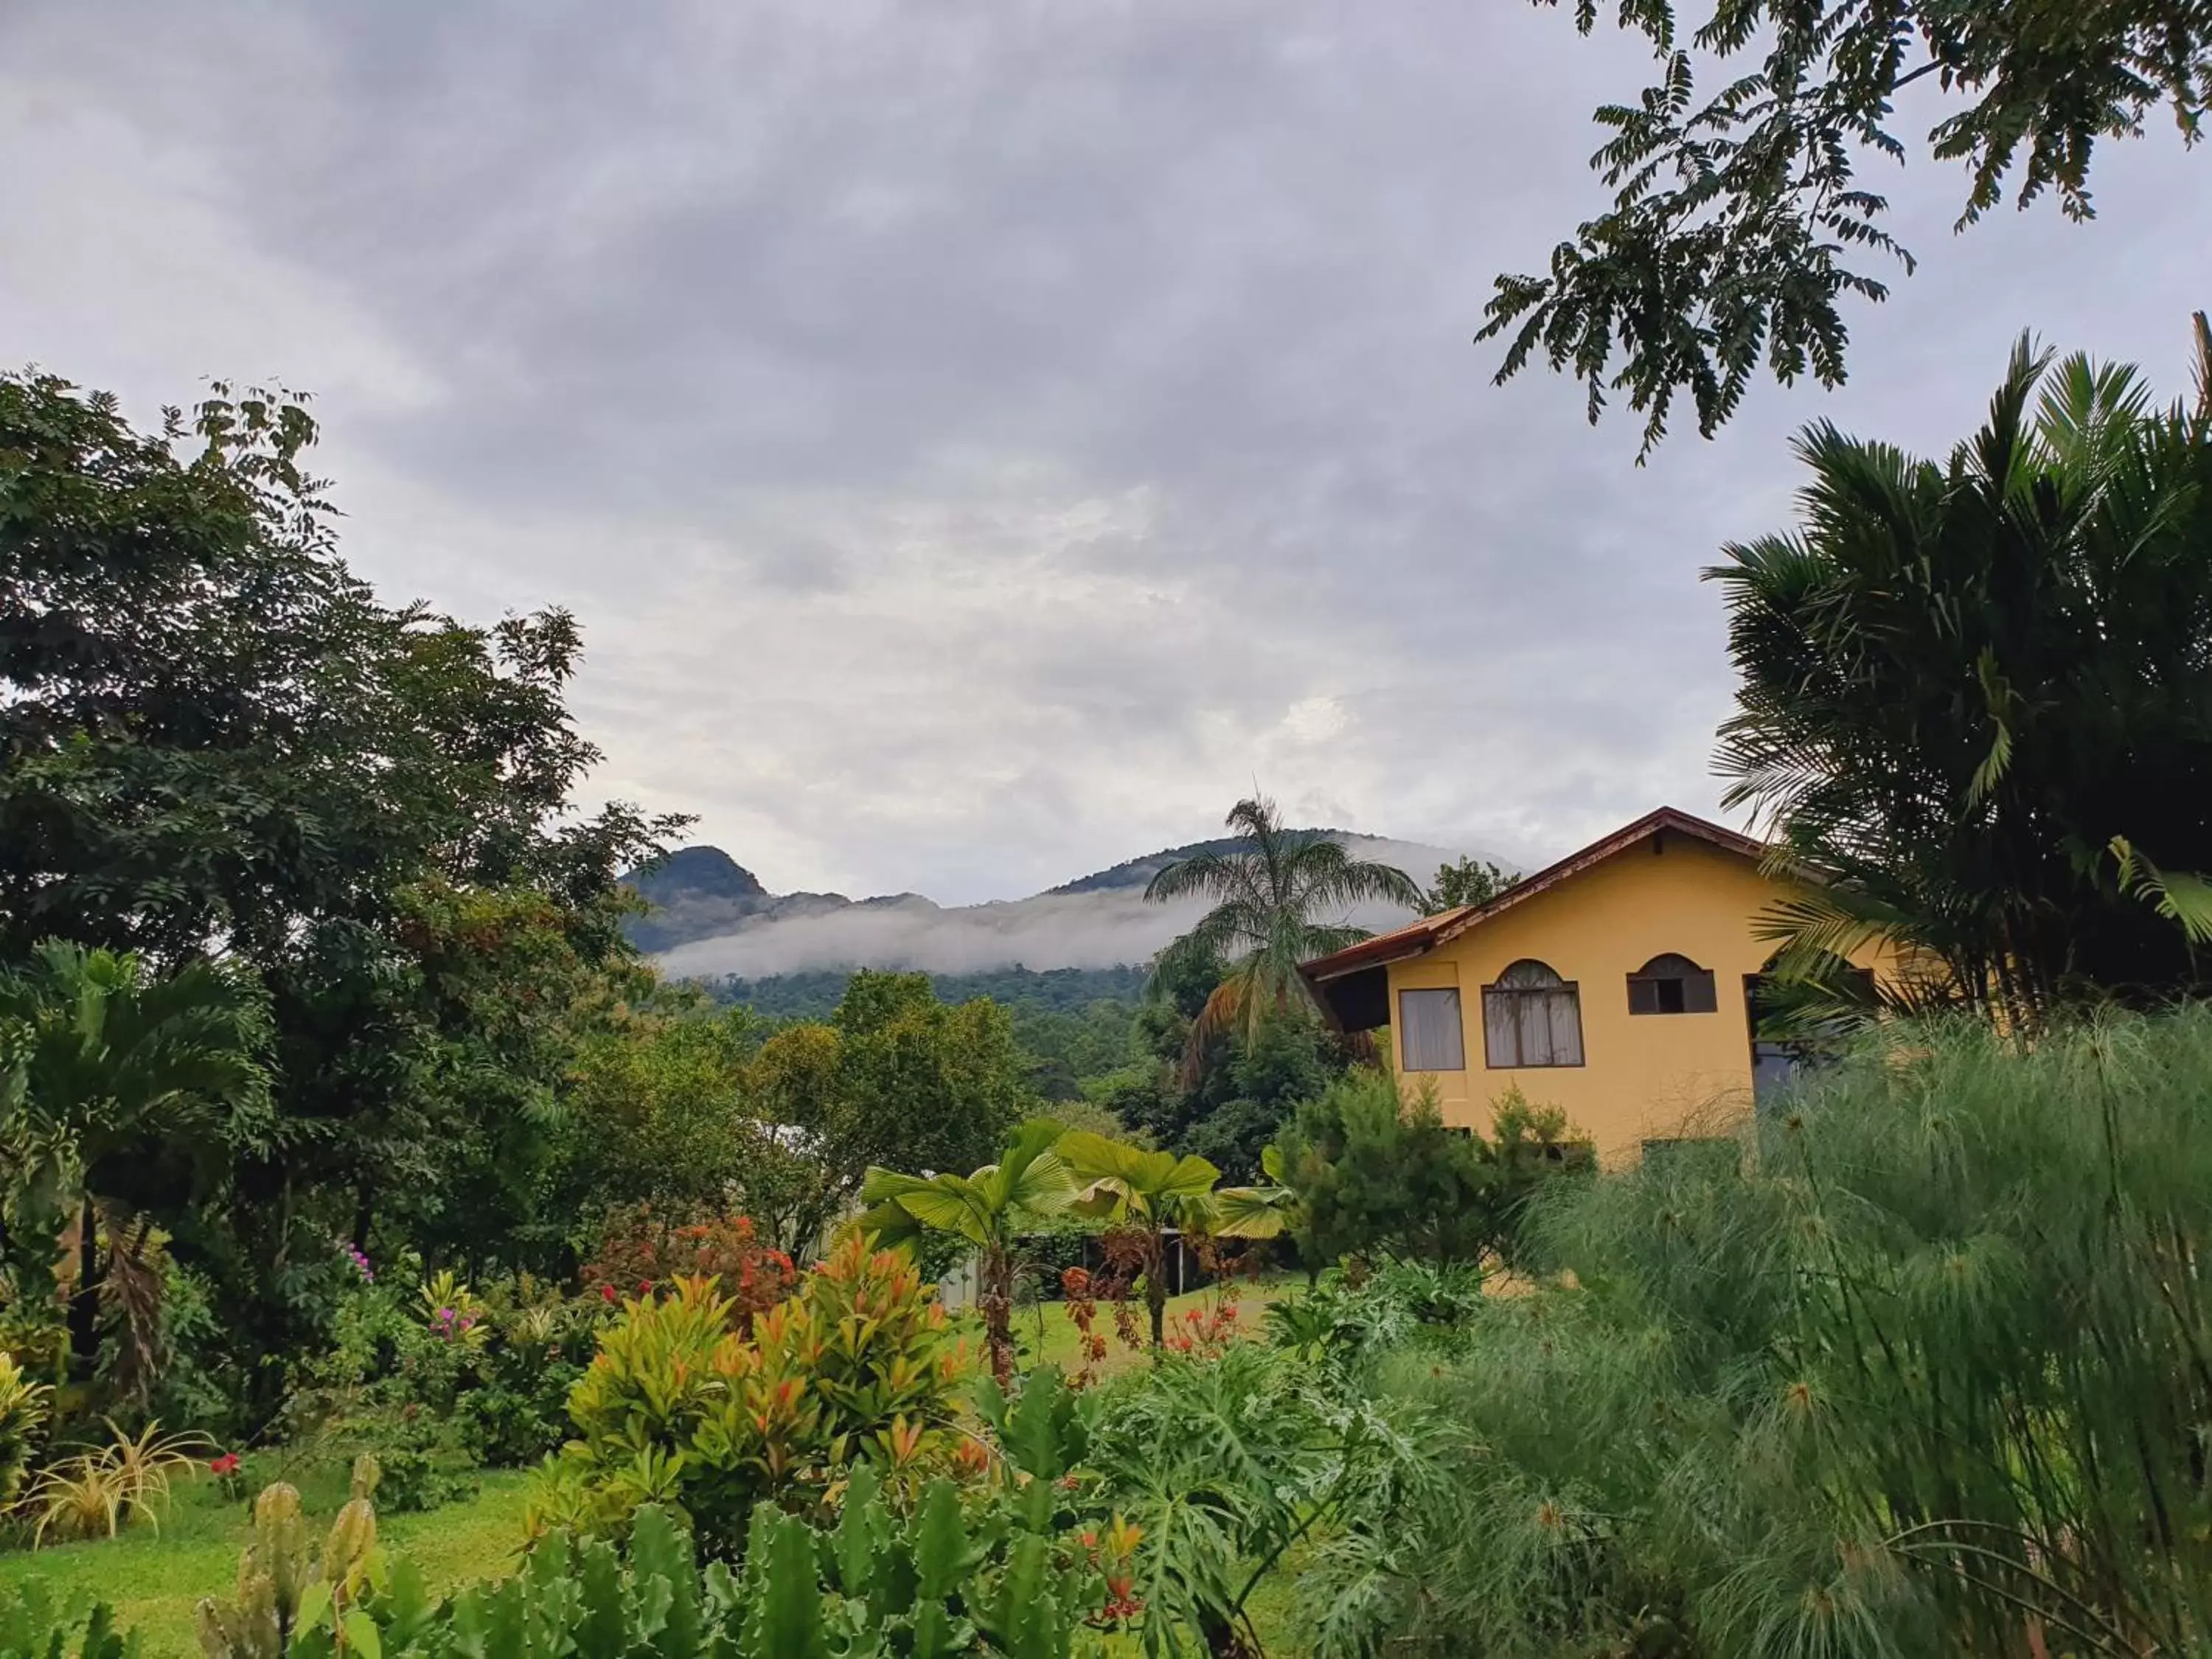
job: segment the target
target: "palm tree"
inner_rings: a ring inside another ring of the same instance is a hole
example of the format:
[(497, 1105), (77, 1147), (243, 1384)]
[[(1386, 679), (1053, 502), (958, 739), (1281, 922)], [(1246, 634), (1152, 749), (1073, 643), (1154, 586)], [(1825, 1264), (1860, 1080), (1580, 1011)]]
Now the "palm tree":
[(978, 1247), (978, 1296), (994, 1375), (1002, 1389), (1012, 1382), (1013, 1346), (1011, 1326), (1014, 1249), (1022, 1229), (1064, 1210), (1076, 1195), (1067, 1166), (1054, 1149), (1063, 1133), (1059, 1123), (1042, 1118), (1021, 1125), (999, 1162), (963, 1176), (950, 1173), (919, 1177), (872, 1165), (864, 1178), (860, 1196), (868, 1207), (860, 1218), (860, 1227), (886, 1243), (897, 1243), (924, 1229), (952, 1234)]
[(1153, 903), (1204, 895), (1215, 903), (1194, 927), (1163, 951), (1155, 970), (1163, 976), (1196, 963), (1223, 964), (1227, 971), (1194, 1024), (1184, 1058), (1187, 1073), (1194, 1074), (1208, 1042), (1221, 1032), (1240, 1025), (1248, 1039), (1266, 1016), (1310, 1005), (1310, 994), (1297, 970), (1300, 963), (1343, 948), (1369, 936), (1340, 919), (1356, 903), (1378, 902), (1419, 910), (1425, 895), (1403, 871), (1382, 863), (1352, 859), (1341, 842), (1322, 831), (1285, 830), (1273, 800), (1258, 796), (1237, 801), (1224, 821), (1242, 842), (1233, 852), (1203, 851), (1164, 866), (1149, 882), (1144, 897)]
[(1908, 1000), (1966, 1004), (2024, 1024), (2078, 989), (2153, 1000), (2205, 983), (2197, 953), (2212, 935), (2212, 330), (2198, 318), (2199, 404), (2155, 410), (2134, 369), (2071, 358), (2057, 367), (2022, 339), (1983, 428), (1941, 465), (1816, 425), (1796, 445), (1809, 470), (1798, 532), (1724, 550), (1728, 562), (1706, 574), (1728, 589), (1732, 653), (1743, 680), (1718, 753), (1731, 805), (1752, 805), (1773, 827), (1776, 863), (1814, 878), (1803, 894), (1768, 917), (1786, 977), (1884, 941), (1911, 968)]
[(136, 1382), (144, 1383), (160, 1280), (146, 1270), (155, 1240), (152, 1221), (118, 1198), (134, 1174), (153, 1165), (204, 1161), (210, 1149), (259, 1140), (268, 1129), (267, 1078), (258, 1058), (266, 1036), (265, 1011), (252, 988), (213, 964), (199, 961), (156, 978), (137, 956), (49, 940), (36, 948), (28, 967), (0, 975), (0, 1255), (23, 1309), (52, 1308), (61, 1255), (74, 1255), (76, 1272), (68, 1320), (74, 1349), (88, 1359), (95, 1351), (103, 1285), (120, 1293), (125, 1340), (118, 1366)]
[(1273, 1237), (1281, 1231), (1288, 1194), (1278, 1187), (1216, 1188), (1220, 1171), (1206, 1158), (1142, 1148), (1089, 1131), (1070, 1131), (1059, 1142), (1058, 1152), (1079, 1188), (1073, 1204), (1078, 1212), (1139, 1235), (1152, 1345), (1159, 1349), (1164, 1339), (1165, 1241), (1169, 1230), (1224, 1237), (1256, 1239)]

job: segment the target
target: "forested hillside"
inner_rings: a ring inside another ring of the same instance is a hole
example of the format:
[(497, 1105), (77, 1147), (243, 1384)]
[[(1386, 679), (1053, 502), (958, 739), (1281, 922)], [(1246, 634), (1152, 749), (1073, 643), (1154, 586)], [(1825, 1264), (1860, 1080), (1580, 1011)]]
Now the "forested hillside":
[[(1139, 966), (1127, 965), (1100, 969), (1059, 969), (1035, 971), (1022, 967), (969, 974), (933, 974), (928, 976), (939, 998), (950, 1003), (985, 996), (1016, 1011), (1077, 1012), (1103, 1000), (1133, 1004), (1144, 995), (1148, 970)], [(718, 1004), (746, 1006), (769, 1018), (824, 1018), (842, 997), (851, 973), (836, 969), (750, 979), (732, 976), (703, 984)]]

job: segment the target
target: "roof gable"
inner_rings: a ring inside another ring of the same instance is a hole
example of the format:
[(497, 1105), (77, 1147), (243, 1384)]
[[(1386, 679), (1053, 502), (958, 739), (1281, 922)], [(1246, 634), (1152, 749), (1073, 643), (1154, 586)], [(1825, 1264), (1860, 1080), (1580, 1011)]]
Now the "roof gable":
[(1758, 841), (1677, 809), (1662, 807), (1516, 883), (1484, 904), (1455, 908), (1360, 942), (1333, 954), (1300, 965), (1300, 972), (1313, 985), (1429, 952), (1504, 912), (1565, 884), (1620, 853), (1663, 833), (1680, 834), (1753, 861), (1760, 860), (1768, 850)]

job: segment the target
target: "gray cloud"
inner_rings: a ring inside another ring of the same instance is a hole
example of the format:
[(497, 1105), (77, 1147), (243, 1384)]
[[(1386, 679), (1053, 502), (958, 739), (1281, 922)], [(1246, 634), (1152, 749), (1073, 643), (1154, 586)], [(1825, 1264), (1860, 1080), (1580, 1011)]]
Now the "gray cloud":
[(1711, 811), (1706, 757), (1730, 690), (1717, 598), (1695, 579), (1721, 544), (1787, 519), (1787, 431), (1815, 414), (1923, 447), (1948, 442), (1975, 419), (2018, 329), (2172, 369), (2211, 240), (2199, 159), (2160, 137), (2107, 154), (2097, 226), (2011, 214), (1954, 241), (1961, 179), (1923, 166), (1898, 178), (1899, 226), (1929, 263), (1858, 323), (1852, 386), (1833, 398), (1763, 392), (1717, 443), (1680, 438), (1639, 471), (1632, 422), (1585, 428), (1576, 388), (1539, 376), (1492, 389), (1492, 354), (1468, 344), (1494, 271), (1529, 267), (1601, 198), (1585, 167), (1591, 106), (1640, 84), (1640, 55), (1536, 7), (1302, 0), (832, 0), (608, 7), (538, 0), (317, 5), (15, 0), (1, 23), (0, 342), (152, 411), (209, 374), (276, 377), (318, 391), (353, 559), (385, 588), (477, 616), (556, 601), (580, 612), (592, 651), (576, 702), (608, 757), (594, 787), (678, 810), (778, 888), (915, 889), (949, 901), (1007, 896), (1201, 833), (1255, 780), (1297, 811), (1359, 829), (1548, 858), (1661, 801)]

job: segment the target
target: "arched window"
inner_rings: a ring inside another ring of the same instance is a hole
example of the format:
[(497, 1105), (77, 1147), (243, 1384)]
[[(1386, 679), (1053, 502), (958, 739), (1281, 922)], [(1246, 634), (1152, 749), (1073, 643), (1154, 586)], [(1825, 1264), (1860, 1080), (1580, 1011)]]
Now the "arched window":
[(1717, 1004), (1714, 974), (1685, 957), (1673, 952), (1656, 956), (1627, 978), (1629, 1011), (1632, 1015), (1703, 1013), (1717, 1012)]
[(1492, 1068), (1579, 1066), (1584, 1063), (1577, 988), (1542, 962), (1525, 958), (1509, 966), (1483, 993), (1486, 1063)]

